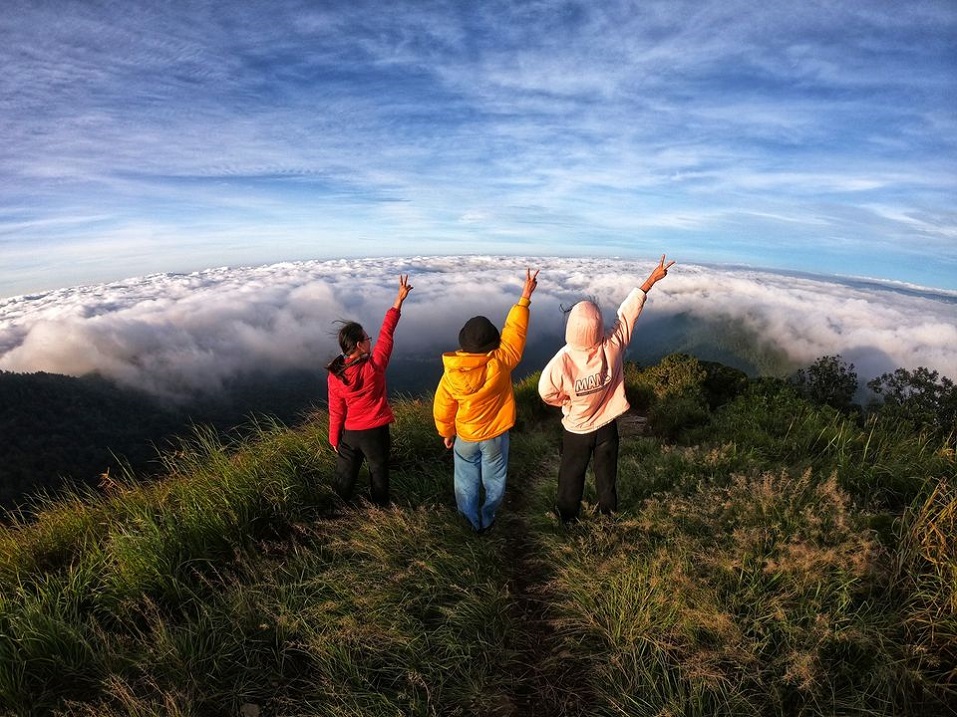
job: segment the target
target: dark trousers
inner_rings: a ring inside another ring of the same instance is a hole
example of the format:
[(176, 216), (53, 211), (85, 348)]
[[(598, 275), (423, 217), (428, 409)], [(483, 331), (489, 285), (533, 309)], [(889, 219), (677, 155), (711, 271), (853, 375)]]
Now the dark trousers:
[(377, 428), (362, 430), (344, 430), (338, 448), (338, 455), (334, 487), (337, 493), (345, 500), (351, 499), (363, 459), (367, 460), (370, 474), (371, 501), (380, 506), (389, 505), (389, 467), (390, 437), (389, 424)]
[(617, 510), (617, 495), (616, 484), (618, 465), (619, 437), (617, 421), (613, 421), (592, 432), (585, 434), (576, 434), (563, 429), (558, 485), (557, 507), (563, 523), (577, 519), (584, 490), (587, 467), (592, 456), (599, 510), (604, 514)]

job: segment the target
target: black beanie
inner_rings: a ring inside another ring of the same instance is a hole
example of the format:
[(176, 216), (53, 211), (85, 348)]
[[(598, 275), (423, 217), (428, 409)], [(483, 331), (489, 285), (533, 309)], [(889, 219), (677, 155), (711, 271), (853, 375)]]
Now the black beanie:
[(459, 343), (462, 350), (469, 353), (487, 353), (499, 347), (500, 341), (500, 334), (494, 325), (485, 316), (477, 316), (468, 320), (459, 333)]

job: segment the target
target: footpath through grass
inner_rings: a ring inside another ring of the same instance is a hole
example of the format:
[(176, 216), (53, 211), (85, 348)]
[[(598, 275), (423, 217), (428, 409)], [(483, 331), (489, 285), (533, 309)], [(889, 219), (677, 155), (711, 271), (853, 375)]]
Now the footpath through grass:
[[(753, 395), (742, 395), (685, 429), (668, 424), (669, 439), (626, 425), (622, 442), (618, 515), (596, 516), (589, 483), (582, 521), (566, 529), (553, 517), (558, 421), (533, 399), (534, 378), (517, 386), (521, 418), (514, 431), (507, 500), (492, 532), (476, 536), (454, 510), (451, 457), (433, 433), (429, 400), (405, 399), (395, 402), (393, 508), (341, 504), (328, 489), (333, 465), (322, 414), (293, 429), (264, 423), (244, 440), (227, 445), (206, 432), (167, 457), (166, 478), (147, 486), (120, 480), (103, 493), (42, 506), (35, 520), (0, 530), (0, 713), (82, 715), (391, 715), (572, 716), (669, 715), (956, 715), (957, 478), (952, 451), (898, 440), (872, 426), (868, 432), (801, 404), (787, 410)], [(903, 506), (887, 500), (905, 489), (910, 497)]]

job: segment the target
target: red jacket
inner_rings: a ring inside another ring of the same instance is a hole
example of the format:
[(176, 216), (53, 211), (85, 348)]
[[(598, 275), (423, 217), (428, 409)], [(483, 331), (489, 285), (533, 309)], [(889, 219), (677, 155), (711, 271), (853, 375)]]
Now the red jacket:
[(394, 421), (394, 416), (387, 399), (386, 370), (393, 348), (393, 334), (400, 317), (400, 311), (391, 307), (386, 313), (371, 355), (368, 359), (346, 368), (345, 373), (348, 383), (344, 382), (332, 373), (328, 374), (329, 442), (336, 449), (341, 439), (342, 430), (362, 430), (376, 428)]

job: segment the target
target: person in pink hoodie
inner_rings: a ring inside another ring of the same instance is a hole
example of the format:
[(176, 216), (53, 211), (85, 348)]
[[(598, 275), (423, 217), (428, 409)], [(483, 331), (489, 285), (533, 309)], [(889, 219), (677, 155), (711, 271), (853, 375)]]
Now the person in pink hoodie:
[(538, 386), (539, 394), (546, 404), (561, 407), (563, 426), (558, 484), (557, 509), (563, 524), (577, 519), (583, 494), (587, 467), (592, 458), (600, 513), (610, 513), (617, 509), (617, 478), (619, 437), (616, 419), (630, 408), (624, 390), (623, 360), (636, 322), (642, 311), (649, 290), (667, 274), (674, 261), (666, 262), (663, 254), (661, 260), (641, 287), (632, 289), (619, 308), (615, 324), (606, 332), (600, 308), (591, 301), (582, 301), (571, 307), (566, 324), (566, 345), (548, 362), (541, 375)]

